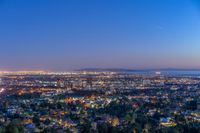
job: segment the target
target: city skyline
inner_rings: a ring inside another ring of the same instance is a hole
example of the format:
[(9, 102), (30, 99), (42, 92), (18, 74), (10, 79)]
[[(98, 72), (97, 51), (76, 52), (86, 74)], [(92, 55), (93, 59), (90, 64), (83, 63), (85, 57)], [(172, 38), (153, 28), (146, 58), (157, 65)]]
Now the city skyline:
[(0, 37), (1, 35), (0, 44), (1, 49), (0, 54), (0, 70), (47, 70), (56, 71), (75, 70), (85, 68), (115, 68), (138, 69), (154, 69), (169, 68), (192, 69), (200, 69), (199, 55), (200, 43), (199, 37), (200, 31), (200, 3), (196, 0), (170, 0), (166, 1), (158, 0), (146, 1), (148, 0), (122, 1), (118, 0), (102, 1), (94, 1), (90, 0), (82, 1), (79, 0), (75, 1), (32, 0), (28, 1), (24, 0), (19, 1), (11, 0), (10, 1), (2, 0), (0, 3)]

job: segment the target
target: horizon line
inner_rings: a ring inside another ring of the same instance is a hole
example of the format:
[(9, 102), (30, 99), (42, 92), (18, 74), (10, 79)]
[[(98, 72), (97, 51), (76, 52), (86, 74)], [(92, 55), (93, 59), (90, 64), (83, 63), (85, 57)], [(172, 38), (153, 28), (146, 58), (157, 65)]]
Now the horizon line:
[(64, 70), (55, 70), (45, 69), (47, 70), (43, 69), (26, 69), (10, 70), (0, 70), (0, 72), (65, 72), (80, 71), (96, 71), (94, 70), (99, 71), (113, 71), (111, 70), (116, 71), (157, 71), (170, 70), (185, 71), (200, 71), (200, 68), (138, 68), (134, 69), (128, 68), (107, 68), (95, 67), (93, 68), (82, 68), (78, 69)]

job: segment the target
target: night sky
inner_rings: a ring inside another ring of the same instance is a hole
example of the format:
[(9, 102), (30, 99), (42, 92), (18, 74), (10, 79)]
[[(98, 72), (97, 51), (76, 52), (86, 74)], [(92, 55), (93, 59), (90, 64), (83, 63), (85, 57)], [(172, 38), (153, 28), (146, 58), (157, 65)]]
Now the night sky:
[(71, 70), (82, 68), (124, 68), (135, 69), (158, 68), (200, 68), (200, 2), (193, 0), (0, 0), (0, 70), (52, 70), (56, 71)]

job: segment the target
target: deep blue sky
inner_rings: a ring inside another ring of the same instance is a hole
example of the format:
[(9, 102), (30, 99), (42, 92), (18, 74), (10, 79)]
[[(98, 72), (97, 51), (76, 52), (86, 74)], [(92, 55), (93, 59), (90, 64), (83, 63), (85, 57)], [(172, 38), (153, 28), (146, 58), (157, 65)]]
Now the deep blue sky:
[(29, 70), (33, 69), (56, 70), (68, 70), (82, 68), (100, 67), (101, 68), (129, 68), (133, 69), (154, 68), (200, 68), (200, 3), (196, 0), (0, 0), (0, 70)]

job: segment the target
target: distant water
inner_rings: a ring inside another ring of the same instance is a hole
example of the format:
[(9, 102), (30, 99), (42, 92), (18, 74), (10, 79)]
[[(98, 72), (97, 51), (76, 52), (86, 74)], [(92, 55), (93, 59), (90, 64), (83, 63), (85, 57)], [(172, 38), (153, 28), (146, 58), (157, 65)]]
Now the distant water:
[(154, 71), (136, 71), (130, 72), (128, 73), (134, 74), (149, 75), (153, 75), (157, 73), (155, 72), (159, 72), (162, 74), (160, 75), (175, 76), (189, 76), (200, 77), (200, 71), (198, 70), (199, 71), (195, 70), (189, 70), (191, 71), (183, 70), (164, 70), (158, 71), (152, 70)]

